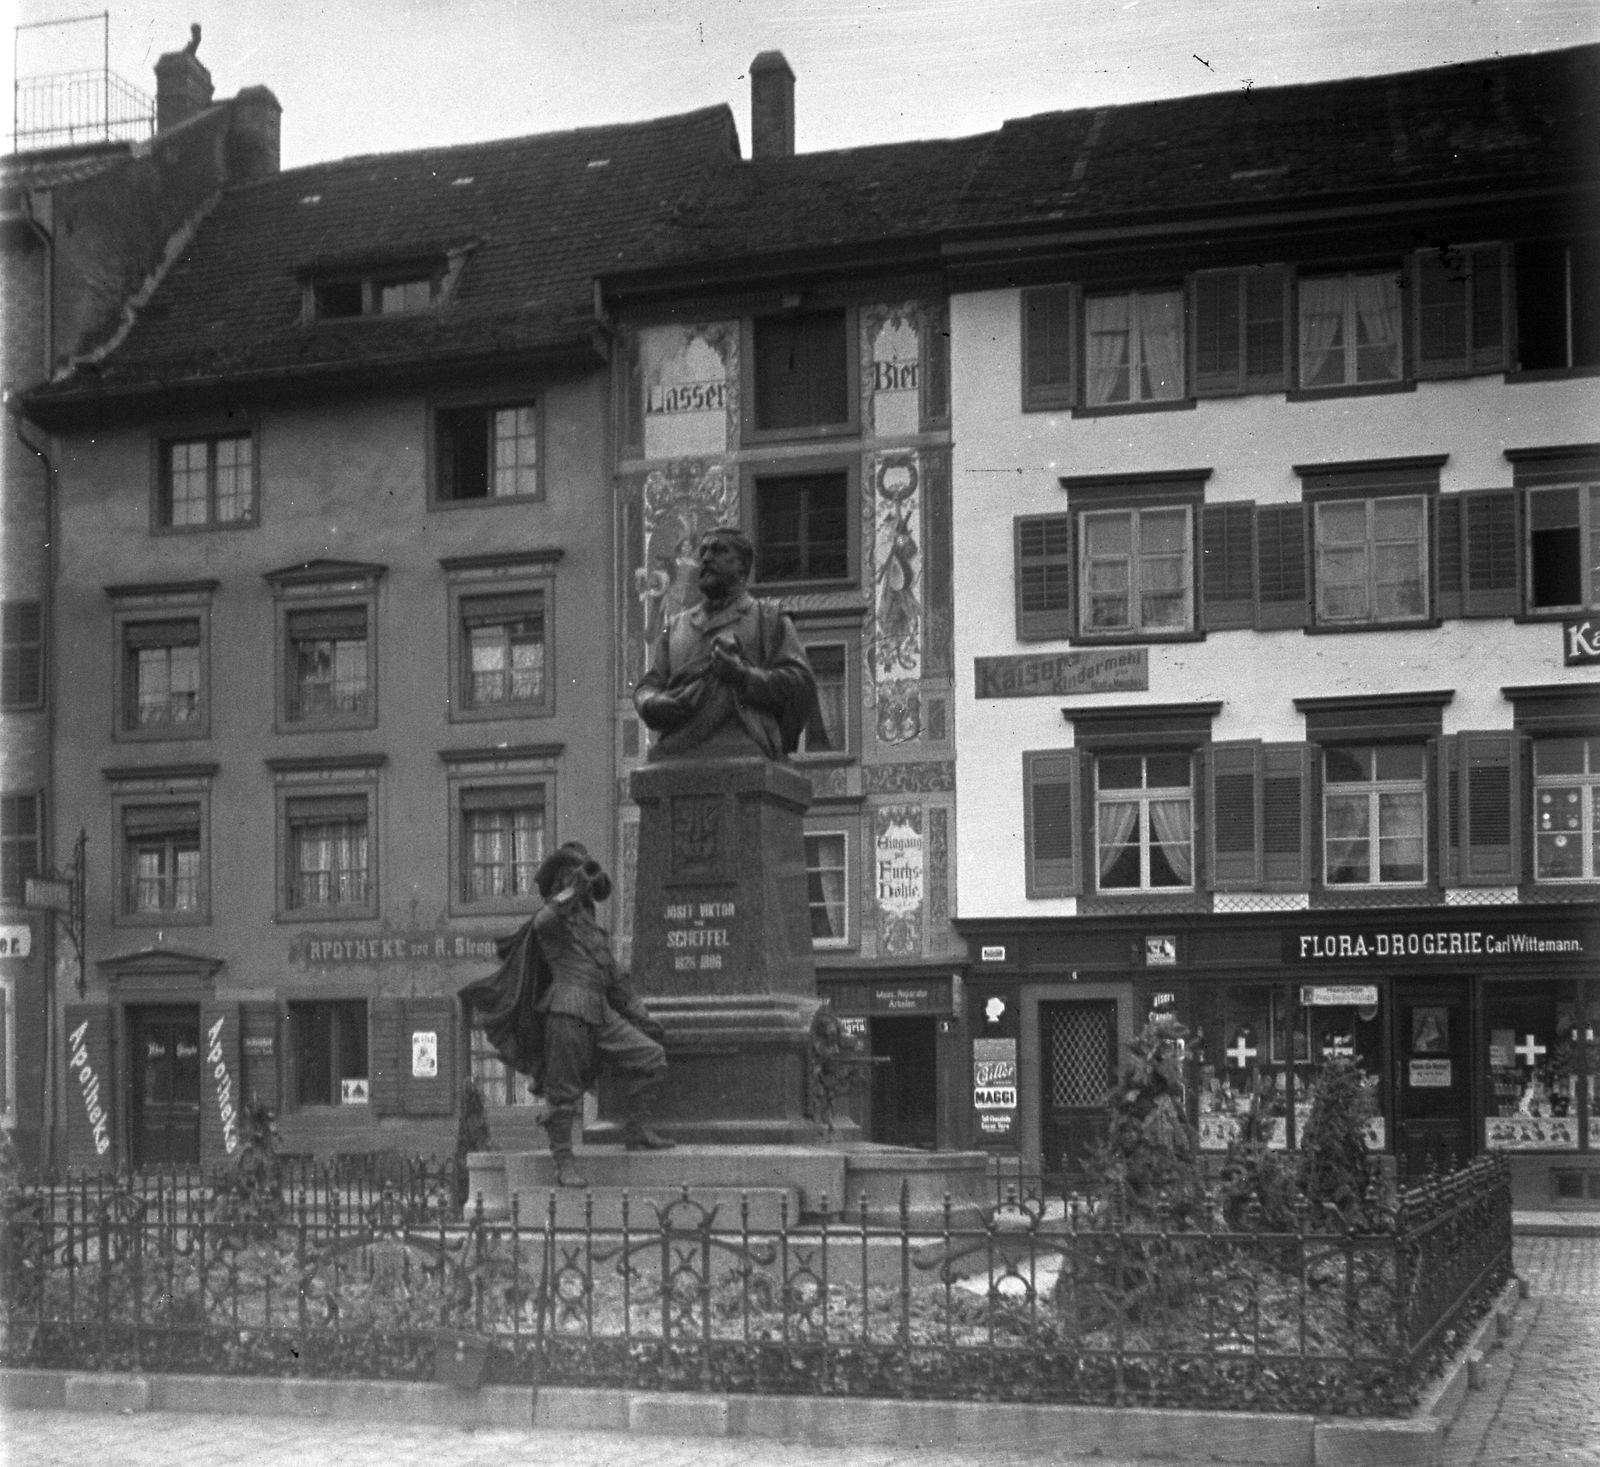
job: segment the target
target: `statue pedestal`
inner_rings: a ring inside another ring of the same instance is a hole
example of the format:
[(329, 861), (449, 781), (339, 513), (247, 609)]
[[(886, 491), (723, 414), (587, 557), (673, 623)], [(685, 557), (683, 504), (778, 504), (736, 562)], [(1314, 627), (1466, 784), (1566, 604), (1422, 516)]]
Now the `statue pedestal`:
[[(785, 1144), (812, 1139), (818, 1130), (811, 1116), (808, 1036), (819, 1001), (816, 994), (802, 820), (810, 801), (810, 782), (790, 768), (759, 757), (664, 761), (633, 772), (630, 791), (641, 812), (632, 959), (632, 983), (667, 1031), (668, 1077), (657, 1115), (661, 1128), (678, 1140)], [(617, 1113), (602, 1086), (601, 1115)], [(603, 1140), (609, 1127), (590, 1133)]]

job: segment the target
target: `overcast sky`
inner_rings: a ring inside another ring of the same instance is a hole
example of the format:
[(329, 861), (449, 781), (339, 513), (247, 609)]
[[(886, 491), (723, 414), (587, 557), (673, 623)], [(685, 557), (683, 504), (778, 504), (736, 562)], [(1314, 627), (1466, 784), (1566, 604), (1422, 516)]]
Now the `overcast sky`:
[[(285, 168), (353, 154), (463, 142), (649, 117), (725, 102), (732, 107), (748, 155), (748, 63), (761, 49), (782, 49), (796, 75), (797, 148), (808, 151), (983, 131), (1031, 112), (1392, 71), (1600, 40), (1598, 0), (968, 0), (140, 0), (110, 5), (111, 70), (151, 92), (156, 56), (184, 46), (192, 20), (204, 26), (200, 52), (221, 97), (257, 82), (271, 87), (283, 105), (282, 160)], [(100, 65), (101, 26), (19, 32), (16, 71), (25, 76)], [(85, 0), (10, 0), (14, 24), (85, 14), (94, 7)]]

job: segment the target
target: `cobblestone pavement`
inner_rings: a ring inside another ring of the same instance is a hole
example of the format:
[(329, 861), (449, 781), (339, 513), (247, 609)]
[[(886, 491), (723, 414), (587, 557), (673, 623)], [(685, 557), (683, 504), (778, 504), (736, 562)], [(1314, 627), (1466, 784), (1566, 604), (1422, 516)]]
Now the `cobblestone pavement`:
[[(426, 1462), (429, 1467), (498, 1467), (530, 1457), (546, 1467), (829, 1467), (973, 1467), (974, 1453), (906, 1445), (837, 1450), (750, 1439), (676, 1439), (593, 1432), (482, 1430), (235, 1415), (160, 1413), (116, 1416), (56, 1411), (8, 1412), (0, 1436), (0, 1461), (11, 1467), (168, 1467), (176, 1459), (196, 1467), (392, 1467), (399, 1462)], [(1448, 1467), (1600, 1467), (1600, 1238), (1520, 1238), (1516, 1245), (1516, 1268), (1531, 1286), (1508, 1340), (1488, 1354), (1488, 1388), (1470, 1393), (1444, 1447)], [(1041, 1456), (1008, 1452), (998, 1446), (981, 1454), (984, 1467), (1037, 1467)], [(1138, 1467), (1132, 1463), (1050, 1456), (1055, 1467)]]
[(1530, 1297), (1519, 1305), (1512, 1334), (1500, 1349), (1487, 1351), (1487, 1389), (1470, 1393), (1446, 1440), (1445, 1461), (1458, 1467), (1600, 1467), (1600, 1239), (1531, 1237), (1516, 1240), (1517, 1272), (1530, 1283)]

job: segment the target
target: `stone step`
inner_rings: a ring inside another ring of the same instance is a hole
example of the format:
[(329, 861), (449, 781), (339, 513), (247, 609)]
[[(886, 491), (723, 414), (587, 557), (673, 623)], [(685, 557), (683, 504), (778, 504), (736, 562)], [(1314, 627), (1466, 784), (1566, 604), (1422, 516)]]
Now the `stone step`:
[[(786, 1214), (789, 1227), (796, 1226), (801, 1215), (796, 1188), (762, 1187), (743, 1189), (715, 1186), (690, 1186), (686, 1206), (683, 1187), (661, 1186), (620, 1187), (592, 1184), (588, 1189), (553, 1188), (548, 1185), (518, 1189), (519, 1220), (525, 1225), (544, 1226), (552, 1195), (555, 1199), (557, 1228), (582, 1229), (587, 1221), (596, 1229), (610, 1231), (621, 1229), (623, 1196), (627, 1195), (629, 1227), (653, 1233), (665, 1222), (672, 1228), (695, 1232), (710, 1217), (712, 1228), (720, 1234), (738, 1231), (742, 1224), (741, 1204), (748, 1200), (750, 1229), (765, 1232), (778, 1230)], [(579, 1158), (581, 1168), (592, 1183), (585, 1159)]]

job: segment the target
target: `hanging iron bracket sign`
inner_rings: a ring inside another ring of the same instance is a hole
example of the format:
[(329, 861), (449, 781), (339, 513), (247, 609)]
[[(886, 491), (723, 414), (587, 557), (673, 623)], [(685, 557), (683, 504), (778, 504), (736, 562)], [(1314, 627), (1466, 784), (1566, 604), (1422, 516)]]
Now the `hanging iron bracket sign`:
[(24, 901), (25, 906), (52, 913), (56, 923), (62, 927), (71, 943), (78, 962), (77, 993), (81, 999), (86, 989), (85, 901), (86, 846), (87, 842), (86, 830), (81, 829), (75, 844), (70, 873), (64, 876), (51, 872), (25, 878)]

